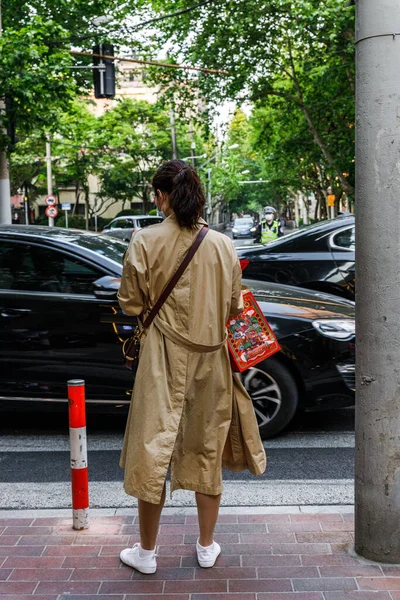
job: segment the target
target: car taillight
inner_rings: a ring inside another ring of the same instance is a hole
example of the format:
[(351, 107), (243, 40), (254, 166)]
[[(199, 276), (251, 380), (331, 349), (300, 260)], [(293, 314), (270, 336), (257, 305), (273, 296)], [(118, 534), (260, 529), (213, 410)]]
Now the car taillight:
[(250, 261), (246, 259), (240, 259), (240, 264), (242, 271), (244, 271), (250, 263)]

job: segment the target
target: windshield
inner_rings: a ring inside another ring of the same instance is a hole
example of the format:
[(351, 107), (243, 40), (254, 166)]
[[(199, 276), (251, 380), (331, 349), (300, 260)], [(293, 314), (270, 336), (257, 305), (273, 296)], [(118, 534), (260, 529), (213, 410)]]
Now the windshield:
[(234, 224), (236, 226), (252, 226), (253, 224), (253, 220), (250, 218), (237, 218), (239, 219), (235, 219)]
[(137, 219), (137, 223), (138, 227), (142, 228), (158, 223), (162, 223), (164, 218), (160, 217), (147, 217), (145, 218), (139, 218)]
[(128, 245), (127, 243), (117, 239), (107, 236), (85, 235), (77, 236), (73, 243), (105, 257), (121, 265), (123, 257)]

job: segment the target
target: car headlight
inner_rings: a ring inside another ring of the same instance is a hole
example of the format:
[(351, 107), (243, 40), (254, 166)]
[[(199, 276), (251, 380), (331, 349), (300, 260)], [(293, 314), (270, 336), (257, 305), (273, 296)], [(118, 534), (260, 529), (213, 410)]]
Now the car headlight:
[(256, 232), (257, 230), (257, 228), (256, 227), (252, 227), (250, 231), (252, 232)]
[(351, 340), (355, 335), (355, 319), (320, 319), (312, 322), (313, 327), (324, 336), (338, 340)]
[(232, 228), (232, 232), (237, 233), (238, 232), (237, 228)]

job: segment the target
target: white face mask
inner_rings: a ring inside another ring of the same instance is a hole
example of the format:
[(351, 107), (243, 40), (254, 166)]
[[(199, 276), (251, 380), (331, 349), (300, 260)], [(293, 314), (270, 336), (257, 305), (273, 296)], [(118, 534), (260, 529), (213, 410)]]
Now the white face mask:
[(272, 213), (266, 213), (266, 215), (265, 216), (267, 221), (269, 222), (273, 221), (274, 217), (274, 214)]

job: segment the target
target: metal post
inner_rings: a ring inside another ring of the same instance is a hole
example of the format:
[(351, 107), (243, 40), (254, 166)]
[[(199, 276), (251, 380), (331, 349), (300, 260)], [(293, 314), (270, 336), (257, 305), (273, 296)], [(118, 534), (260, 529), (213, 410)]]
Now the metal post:
[[(46, 136), (46, 152), (47, 174), (47, 192), (49, 196), (53, 193), (52, 180), (52, 166), (51, 147), (50, 136), (48, 133)], [(53, 228), (54, 225), (54, 218), (48, 217), (48, 225)]]
[(175, 159), (174, 160), (178, 158), (177, 147), (176, 135), (175, 116), (174, 108), (172, 104), (171, 103), (170, 112), (171, 136), (172, 144), (172, 159)]
[(211, 222), (212, 216), (211, 195), (211, 185), (212, 181), (211, 168), (208, 168), (207, 172), (208, 174), (207, 195), (207, 203), (208, 213), (207, 217)]
[(25, 219), (25, 224), (29, 224), (29, 201), (27, 188), (27, 184), (25, 182), (24, 187), (24, 192), (23, 199), (24, 203)]
[[(11, 224), (12, 220), (11, 207), (11, 197), (9, 173), (7, 157), (5, 150), (0, 151), (0, 224)], [(5, 104), (4, 99), (0, 99), (0, 113), (5, 114)], [(2, 26), (1, 3), (0, 1), (0, 38), (2, 35)]]
[(388, 563), (400, 563), (400, 342), (400, 321), (398, 317), (400, 290), (399, 268), (400, 258), (399, 232), (400, 218), (400, 181), (399, 176), (400, 121), (399, 117), (400, 95), (400, 36), (395, 32), (400, 32), (400, 14), (398, 0), (363, 0), (357, 3), (356, 36), (356, 63), (357, 69), (356, 102), (356, 271), (357, 293), (356, 311), (357, 349), (356, 384), (356, 467), (355, 490), (355, 546), (357, 552), (368, 559)]
[(88, 479), (87, 440), (86, 429), (85, 383), (84, 380), (68, 380), (68, 394), (70, 438), (71, 470), (72, 492), (73, 524), (73, 528), (79, 530), (89, 528), (88, 516), (89, 506)]
[(65, 219), (66, 227), (68, 230), (68, 210), (65, 210)]

